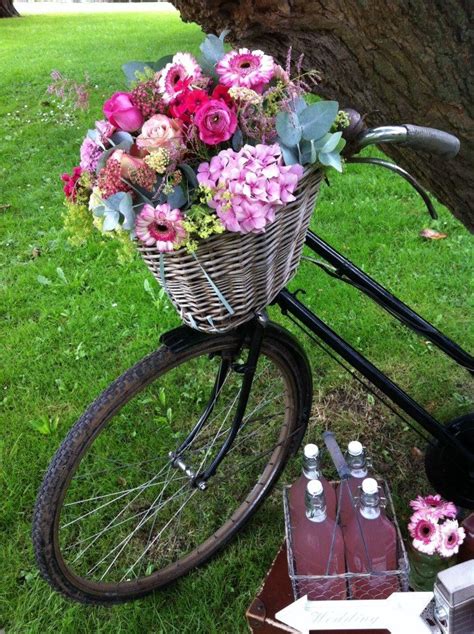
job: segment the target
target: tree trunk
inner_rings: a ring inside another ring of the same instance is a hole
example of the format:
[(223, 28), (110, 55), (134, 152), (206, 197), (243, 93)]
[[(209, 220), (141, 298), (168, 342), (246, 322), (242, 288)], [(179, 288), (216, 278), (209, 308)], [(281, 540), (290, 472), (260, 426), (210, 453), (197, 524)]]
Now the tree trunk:
[(0, 0), (0, 18), (7, 17), (16, 17), (20, 15), (16, 9), (13, 4), (13, 0)]
[(305, 54), (304, 67), (318, 69), (322, 74), (321, 94), (368, 115), (366, 120), (370, 126), (386, 124), (409, 123), (442, 129), (458, 136), (461, 142), (460, 155), (449, 161), (392, 146), (384, 147), (385, 152), (416, 177), (470, 229), (474, 230), (474, 138), (473, 129), (474, 107), (473, 22), (474, 2), (468, 0), (173, 0), (184, 20), (198, 22), (206, 32), (218, 33), (227, 28), (231, 29), (228, 39), (233, 43), (267, 50), (283, 61), (288, 48), (292, 44), (295, 59), (301, 53)]

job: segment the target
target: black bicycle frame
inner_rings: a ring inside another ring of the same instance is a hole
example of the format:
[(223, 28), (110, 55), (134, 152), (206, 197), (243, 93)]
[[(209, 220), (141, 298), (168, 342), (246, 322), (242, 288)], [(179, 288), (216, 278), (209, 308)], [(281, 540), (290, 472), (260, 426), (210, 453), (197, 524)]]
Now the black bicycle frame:
[[(441, 443), (454, 449), (459, 457), (474, 467), (474, 455), (418, 403), (411, 398), (408, 394), (331, 329), (293, 294), (284, 288), (275, 299), (283, 313), (290, 313), (379, 389), (414, 420)], [(457, 363), (474, 373), (474, 359), (468, 353), (361, 270), (312, 232), (308, 232), (306, 239), (307, 246), (329, 263), (330, 267), (320, 262), (314, 262), (331, 275), (354, 286), (411, 329), (423, 336), (448, 355)]]

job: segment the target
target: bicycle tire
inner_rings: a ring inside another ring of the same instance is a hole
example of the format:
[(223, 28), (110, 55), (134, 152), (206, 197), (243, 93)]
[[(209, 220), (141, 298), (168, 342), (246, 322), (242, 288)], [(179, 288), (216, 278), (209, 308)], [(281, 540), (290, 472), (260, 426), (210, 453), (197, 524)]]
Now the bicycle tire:
[[(167, 585), (196, 567), (205, 563), (234, 537), (252, 516), (270, 492), (281, 473), (290, 455), (298, 449), (305, 431), (310, 410), (312, 391), (311, 374), (306, 356), (294, 338), (285, 330), (270, 323), (266, 329), (260, 356), (262, 363), (271, 362), (281, 373), (285, 387), (285, 419), (278, 436), (279, 442), (275, 446), (258, 479), (229, 519), (205, 540), (184, 556), (161, 569), (135, 579), (107, 582), (81, 576), (64, 560), (64, 551), (70, 546), (61, 546), (60, 518), (66, 507), (67, 494), (82, 463), (95, 459), (102, 449), (94, 450), (95, 444), (108, 429), (118, 433), (112, 423), (143, 391), (145, 387), (157, 385), (157, 379), (162, 379), (192, 360), (212, 359), (220, 353), (248, 345), (248, 339), (238, 331), (216, 336), (202, 335), (182, 326), (164, 338), (172, 344), (163, 346), (137, 363), (116, 380), (96, 399), (72, 428), (52, 459), (38, 494), (33, 521), (33, 541), (36, 559), (42, 575), (58, 592), (82, 603), (113, 604), (139, 598)], [(86, 469), (86, 482), (94, 483), (100, 478), (88, 478)], [(255, 430), (270, 428), (267, 421)], [(97, 500), (101, 497), (107, 499), (107, 493), (90, 500)], [(87, 513), (79, 517), (85, 523)], [(256, 431), (246, 432), (248, 437)], [(252, 451), (244, 447), (241, 452)]]

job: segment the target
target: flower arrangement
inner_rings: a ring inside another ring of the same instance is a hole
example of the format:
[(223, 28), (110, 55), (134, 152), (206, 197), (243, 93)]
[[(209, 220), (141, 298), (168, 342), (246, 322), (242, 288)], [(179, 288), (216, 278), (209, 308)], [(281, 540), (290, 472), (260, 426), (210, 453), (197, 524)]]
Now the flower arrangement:
[(410, 518), (408, 529), (412, 540), (413, 547), (420, 552), (429, 555), (438, 554), (447, 559), (457, 553), (465, 537), (464, 528), (460, 527), (456, 518), (457, 510), (455, 505), (442, 499), (440, 495), (429, 495), (425, 497), (419, 496), (409, 504), (414, 511)]
[(308, 96), (317, 80), (315, 73), (301, 73), (301, 59), (292, 78), (291, 54), (284, 69), (263, 51), (244, 48), (226, 51), (223, 36), (208, 35), (201, 47), (202, 56), (199, 61), (190, 53), (180, 52), (155, 62), (130, 62), (122, 67), (130, 85), (128, 92), (114, 93), (103, 105), (104, 119), (98, 121), (83, 140), (80, 150), (80, 165), (62, 176), (67, 209), (65, 223), (74, 242), (79, 243), (96, 228), (119, 237), (123, 243), (125, 235), (164, 254), (182, 248), (192, 253), (203, 239), (223, 232), (262, 233), (275, 219), (275, 213), (295, 198), (295, 191), (307, 165), (342, 169), (340, 153), (344, 145), (342, 130), (348, 122), (335, 101), (312, 101)]

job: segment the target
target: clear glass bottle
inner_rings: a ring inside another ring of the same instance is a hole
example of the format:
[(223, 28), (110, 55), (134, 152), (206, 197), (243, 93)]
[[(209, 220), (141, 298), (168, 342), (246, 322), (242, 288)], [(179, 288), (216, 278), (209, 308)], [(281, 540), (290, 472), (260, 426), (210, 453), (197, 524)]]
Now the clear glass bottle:
[(359, 441), (351, 441), (348, 446), (345, 458), (351, 472), (351, 477), (339, 484), (337, 492), (337, 499), (340, 505), (339, 517), (339, 521), (342, 526), (347, 525), (354, 515), (354, 500), (360, 496), (360, 489), (363, 479), (367, 477), (368, 473), (367, 458), (365, 450)]
[(336, 493), (332, 484), (326, 480), (322, 474), (320, 467), (320, 454), (318, 446), (314, 444), (308, 444), (304, 446), (303, 457), (303, 466), (301, 476), (292, 484), (289, 494), (290, 507), (295, 515), (305, 512), (305, 495), (307, 483), (311, 480), (319, 480), (322, 484), (326, 501), (327, 515), (334, 520), (336, 519)]
[[(347, 572), (356, 573), (379, 573), (397, 570), (397, 539), (395, 526), (381, 511), (379, 494), (377, 481), (372, 478), (365, 478), (362, 483), (362, 488), (358, 507), (353, 517), (346, 526), (342, 527), (344, 539)], [(349, 580), (350, 596), (354, 599), (384, 599), (388, 597), (394, 592), (400, 591), (400, 584), (397, 574), (389, 575), (371, 575), (367, 577), (355, 577)]]
[[(319, 480), (311, 480), (307, 483), (305, 495), (305, 512), (293, 514), (290, 509), (292, 544), (296, 575), (322, 576), (331, 575), (345, 575), (344, 542), (340, 527), (327, 514), (323, 483)], [(346, 599), (347, 595), (345, 578), (330, 578), (301, 581), (298, 585), (299, 595), (307, 594), (310, 600), (327, 600)]]

